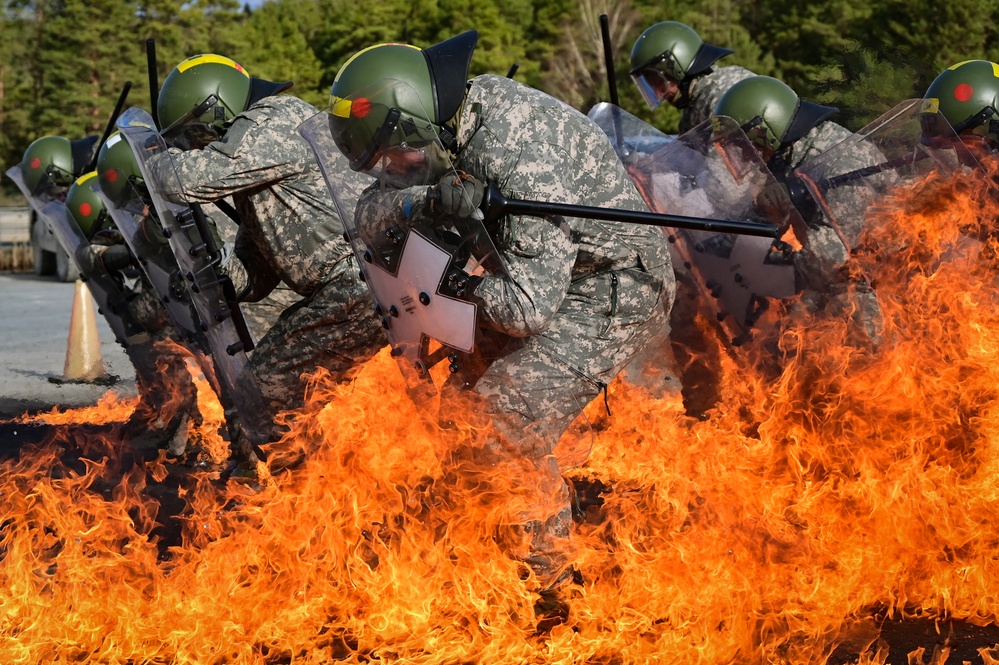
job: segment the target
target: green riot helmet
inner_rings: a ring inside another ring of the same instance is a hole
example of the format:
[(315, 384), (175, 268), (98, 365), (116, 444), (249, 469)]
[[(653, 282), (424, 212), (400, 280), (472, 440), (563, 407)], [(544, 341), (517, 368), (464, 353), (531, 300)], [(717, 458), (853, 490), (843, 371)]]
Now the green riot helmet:
[(86, 238), (91, 241), (99, 231), (112, 227), (110, 217), (102, 200), (93, 187), (97, 182), (97, 171), (86, 174), (77, 179), (69, 189), (66, 198), (66, 204), (67, 208)]
[(786, 84), (772, 77), (756, 76), (737, 82), (719, 99), (714, 111), (714, 116), (728, 116), (735, 120), (767, 158), (782, 152), (839, 109), (828, 107), (803, 100)]
[(23, 155), (21, 163), (22, 176), (27, 187), (32, 194), (37, 196), (62, 197), (77, 175), (90, 164), (99, 137), (93, 136), (73, 141), (60, 136), (44, 136), (31, 143)]
[(958, 135), (980, 137), (988, 141), (993, 149), (999, 147), (999, 64), (983, 60), (972, 60), (958, 63), (941, 72), (928, 87), (924, 98), (935, 103), (921, 118), (924, 137), (928, 138), (950, 132), (936, 126), (944, 119)]
[(97, 161), (97, 171), (101, 190), (113, 207), (127, 209), (140, 213), (149, 198), (139, 166), (128, 143), (120, 132), (114, 132), (100, 149)]
[(198, 149), (220, 138), (236, 116), (263, 98), (281, 93), (292, 86), (291, 82), (276, 83), (250, 77), (246, 70), (233, 60), (220, 55), (202, 54), (184, 60), (164, 80), (157, 99), (158, 122), (163, 129), (163, 135), (171, 144), (182, 149)]
[(447, 162), (446, 152), (456, 148), (455, 121), (464, 98), (471, 59), (478, 37), (477, 31), (469, 31), (426, 49), (400, 44), (382, 44), (368, 48), (352, 56), (340, 69), (332, 85), (329, 124), (336, 145), (349, 160), (350, 168), (384, 179), (394, 186), (402, 187), (424, 184), (441, 175)]
[(705, 43), (695, 31), (684, 24), (672, 20), (658, 23), (646, 29), (638, 38), (632, 48), (630, 73), (650, 108), (655, 109), (665, 100), (680, 109), (689, 103), (689, 85), (695, 77), (709, 72), (712, 65), (719, 59), (735, 51)]

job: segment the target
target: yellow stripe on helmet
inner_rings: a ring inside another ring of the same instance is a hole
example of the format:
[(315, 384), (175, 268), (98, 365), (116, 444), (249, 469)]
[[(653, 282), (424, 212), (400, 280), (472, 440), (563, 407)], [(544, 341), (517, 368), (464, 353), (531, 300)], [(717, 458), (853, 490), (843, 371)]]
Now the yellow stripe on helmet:
[(97, 176), (98, 175), (96, 171), (92, 171), (79, 177), (76, 182), (77, 185), (83, 185), (89, 180)]
[[(984, 62), (988, 62), (992, 67), (994, 77), (999, 78), (999, 64), (989, 61), (982, 61)], [(974, 60), (967, 60), (956, 64), (948, 68), (950, 70), (955, 70), (968, 63), (977, 62)]]
[(243, 67), (229, 58), (223, 56), (212, 54), (202, 54), (204, 55), (193, 56), (180, 63), (177, 68), (179, 72), (183, 72), (193, 67), (204, 64), (219, 64), (231, 67), (237, 70), (249, 78), (249, 75)]
[(373, 49), (385, 46), (402, 46), (418, 50), (422, 50), (418, 47), (410, 44), (392, 43), (383, 43), (367, 47), (356, 53), (347, 60), (340, 68), (334, 80), (334, 83), (339, 80), (341, 73), (346, 70), (348, 65), (355, 59), (367, 52)]

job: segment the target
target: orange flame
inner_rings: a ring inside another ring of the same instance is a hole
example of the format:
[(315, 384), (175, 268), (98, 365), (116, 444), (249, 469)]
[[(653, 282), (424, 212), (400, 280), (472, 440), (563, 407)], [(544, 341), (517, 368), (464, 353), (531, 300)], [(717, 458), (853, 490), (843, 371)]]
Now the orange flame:
[[(953, 617), (984, 625), (999, 620), (996, 514), (999, 510), (999, 296), (992, 225), (998, 208), (980, 180), (934, 178), (899, 191), (874, 210), (854, 268), (876, 287), (884, 325), (876, 348), (856, 344), (848, 320), (790, 307), (775, 334), (749, 343), (748, 358), (780, 357), (776, 377), (726, 360), (723, 400), (706, 421), (686, 418), (677, 395), (656, 398), (619, 379), (609, 389), (613, 417), (592, 405), (587, 413), (594, 447), (585, 465), (567, 472), (581, 504), (571, 553), (583, 581), (564, 590), (569, 618), (548, 630), (538, 630), (529, 570), (513, 558), (503, 535), (531, 499), (532, 479), (514, 459), (489, 468), (451, 468), (448, 451), (483, 440), (489, 426), (472, 412), (454, 431), (429, 426), (405, 397), (404, 383), (388, 353), (381, 354), (339, 386), (317, 371), (305, 409), (285, 417), (291, 431), (267, 450), (272, 476), (263, 486), (227, 482), (193, 469), (178, 492), (185, 503), (178, 533), (166, 533), (142, 468), (116, 475), (105, 462), (67, 463), (50, 447), (0, 467), (0, 663), (99, 662), (296, 663), (396, 661), (410, 663), (643, 663), (824, 662), (841, 643), (855, 645), (861, 663), (885, 663), (890, 654), (870, 625), (876, 616)], [(934, 653), (912, 652), (910, 662), (943, 663), (947, 648)], [(982, 650), (983, 661), (999, 663), (999, 651)]]

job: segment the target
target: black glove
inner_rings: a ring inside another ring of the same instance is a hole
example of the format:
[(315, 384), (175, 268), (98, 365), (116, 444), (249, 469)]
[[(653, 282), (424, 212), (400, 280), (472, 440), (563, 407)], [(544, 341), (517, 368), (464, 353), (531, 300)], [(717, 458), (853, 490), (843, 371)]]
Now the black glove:
[(484, 195), (484, 186), (483, 182), (466, 173), (459, 172), (446, 174), (435, 187), (436, 191), (430, 201), (431, 212), (437, 215), (461, 218), (472, 218), (479, 209)]
[(132, 265), (132, 256), (127, 246), (120, 244), (110, 246), (103, 250), (100, 255), (100, 259), (104, 267), (107, 272), (113, 272), (122, 270)]

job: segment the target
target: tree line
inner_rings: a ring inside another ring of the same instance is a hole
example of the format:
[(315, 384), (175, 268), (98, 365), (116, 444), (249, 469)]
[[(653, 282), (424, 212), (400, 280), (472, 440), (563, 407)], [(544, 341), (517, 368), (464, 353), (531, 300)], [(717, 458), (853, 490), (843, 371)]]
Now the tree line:
[(258, 78), (296, 82), (291, 92), (320, 108), (326, 106), (329, 88), (340, 65), (357, 50), (379, 42), (403, 42), (426, 46), (473, 28), (481, 33), (471, 72), (505, 74), (516, 64), (516, 79), (552, 94), (583, 111), (609, 97), (600, 30), (600, 15), (608, 15), (621, 106), (664, 130), (675, 130), (678, 114), (672, 109), (648, 110), (628, 76), (630, 47), (642, 30), (661, 20), (678, 20), (695, 28), (706, 41), (737, 51), (720, 64), (736, 64), (783, 79), (804, 98), (841, 108), (836, 121), (856, 130), (902, 100), (921, 95), (940, 69), (967, 59), (999, 60), (996, 31), (999, 0), (953, 0), (943, 3), (915, 0), (566, 0), (270, 0), (253, 9), (237, 0), (4, 0), (0, 24), (0, 165), (5, 170), (19, 161), (25, 147), (39, 135), (58, 134), (72, 139), (102, 132), (126, 80), (134, 83), (126, 105), (150, 108), (147, 39), (154, 40), (159, 82), (186, 56), (209, 52), (230, 56)]

